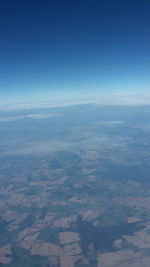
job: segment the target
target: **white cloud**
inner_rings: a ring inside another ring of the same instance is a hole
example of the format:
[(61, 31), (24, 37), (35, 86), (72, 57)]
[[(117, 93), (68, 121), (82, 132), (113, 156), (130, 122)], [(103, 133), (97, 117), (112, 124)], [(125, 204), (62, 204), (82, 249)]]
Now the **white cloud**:
[(127, 105), (131, 106), (140, 105), (150, 105), (150, 93), (146, 92), (148, 93), (142, 92), (144, 93), (118, 93), (98, 95), (78, 97), (71, 97), (57, 98), (59, 97), (43, 100), (36, 100), (22, 101), (15, 102), (11, 101), (3, 103), (0, 104), (0, 110), (15, 110), (41, 108), (45, 108), (62, 107), (76, 105), (85, 104), (106, 105), (122, 105), (127, 106)]
[(16, 120), (28, 118), (29, 119), (42, 119), (54, 117), (62, 115), (58, 113), (45, 114), (39, 113), (41, 114), (36, 114), (22, 115), (14, 116), (4, 117), (0, 118), (0, 122), (16, 121)]

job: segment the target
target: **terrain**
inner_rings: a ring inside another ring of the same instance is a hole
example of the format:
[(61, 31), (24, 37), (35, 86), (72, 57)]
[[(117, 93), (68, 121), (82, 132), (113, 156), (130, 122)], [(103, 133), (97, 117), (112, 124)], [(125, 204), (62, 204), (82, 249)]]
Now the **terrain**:
[(76, 105), (69, 107), (65, 107), (4, 111), (0, 110), (0, 253), (0, 267), (18, 267), (24, 266), (63, 267), (146, 267), (150, 266), (150, 124), (150, 106), (109, 106), (87, 105)]

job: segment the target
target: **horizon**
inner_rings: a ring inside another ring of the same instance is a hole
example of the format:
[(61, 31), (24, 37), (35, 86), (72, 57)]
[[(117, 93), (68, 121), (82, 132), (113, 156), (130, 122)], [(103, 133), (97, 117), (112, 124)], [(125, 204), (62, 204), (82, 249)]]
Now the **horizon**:
[(43, 108), (64, 107), (77, 105), (88, 104), (104, 106), (145, 106), (150, 105), (150, 93), (146, 92), (145, 93), (139, 92), (132, 92), (128, 93), (120, 92), (122, 93), (115, 92), (113, 93), (104, 93), (100, 95), (101, 94), (94, 94), (83, 96), (85, 95), (72, 96), (70, 95), (62, 97), (60, 96), (47, 97), (25, 98), (21, 98), (15, 99), (17, 98), (10, 99), (4, 98), (3, 100), (1, 99), (0, 107), (0, 111), (15, 110), (23, 110), (30, 109)]

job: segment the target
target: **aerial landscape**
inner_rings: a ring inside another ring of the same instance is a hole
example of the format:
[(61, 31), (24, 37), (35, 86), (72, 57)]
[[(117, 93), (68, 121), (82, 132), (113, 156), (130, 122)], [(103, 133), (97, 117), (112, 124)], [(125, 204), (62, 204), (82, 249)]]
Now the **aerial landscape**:
[(11, 111), (1, 111), (0, 132), (0, 145), (1, 149), (0, 162), (0, 207), (1, 211), (0, 222), (1, 228), (0, 251), (0, 258), (1, 266), (21, 266), (102, 267), (150, 266), (150, 182), (149, 178), (150, 168), (150, 145), (149, 141), (150, 129), (149, 117), (150, 113), (150, 106), (136, 106), (132, 107), (120, 106), (103, 106), (82, 104), (76, 106), (35, 110)]
[(150, 267), (150, 0), (10, 0), (0, 1), (0, 267)]

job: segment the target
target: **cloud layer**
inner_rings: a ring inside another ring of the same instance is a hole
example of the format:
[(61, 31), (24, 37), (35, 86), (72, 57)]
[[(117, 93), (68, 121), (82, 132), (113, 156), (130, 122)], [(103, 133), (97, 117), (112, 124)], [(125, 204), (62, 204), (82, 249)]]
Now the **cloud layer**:
[(16, 102), (14, 101), (10, 101), (8, 102), (5, 100), (4, 104), (1, 100), (0, 105), (0, 110), (22, 110), (40, 108), (64, 107), (75, 105), (85, 104), (106, 105), (121, 105), (125, 106), (130, 105), (128, 106), (143, 105), (150, 105), (150, 93), (143, 92), (143, 93), (119, 93), (91, 96), (75, 97), (55, 98), (43, 100), (37, 100), (21, 101)]

